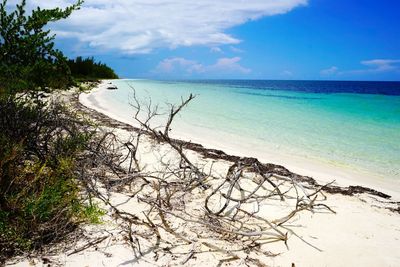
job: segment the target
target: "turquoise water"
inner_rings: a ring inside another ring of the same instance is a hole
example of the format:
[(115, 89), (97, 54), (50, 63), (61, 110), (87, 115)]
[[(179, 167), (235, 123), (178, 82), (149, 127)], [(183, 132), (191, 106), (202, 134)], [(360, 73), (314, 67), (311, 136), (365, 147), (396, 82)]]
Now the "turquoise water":
[[(146, 102), (150, 99), (164, 108), (166, 103), (179, 103), (181, 98), (193, 93), (196, 97), (177, 119), (172, 130), (178, 132), (184, 129), (194, 135), (204, 135), (228, 142), (235, 139), (248, 140), (250, 149), (252, 145), (259, 150), (264, 147), (281, 154), (294, 155), (300, 158), (313, 159), (335, 165), (373, 173), (390, 178), (400, 178), (400, 95), (394, 95), (349, 93), (325, 93), (321, 90), (312, 92), (280, 89), (275, 87), (271, 89), (264, 85), (260, 87), (232, 84), (228, 82), (221, 83), (205, 82), (173, 82), (142, 80), (119, 80), (114, 82), (120, 89), (113, 91), (105, 91), (103, 97), (114, 107), (113, 111), (126, 118), (132, 118), (133, 110), (129, 103), (132, 96), (132, 85), (141, 101)], [(313, 84), (317, 89), (319, 84)]]

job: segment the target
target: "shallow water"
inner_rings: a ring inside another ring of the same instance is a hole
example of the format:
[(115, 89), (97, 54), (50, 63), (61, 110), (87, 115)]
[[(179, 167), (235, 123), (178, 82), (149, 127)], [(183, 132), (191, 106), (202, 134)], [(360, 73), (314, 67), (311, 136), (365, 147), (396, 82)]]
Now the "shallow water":
[(118, 90), (104, 91), (101, 96), (112, 108), (112, 112), (123, 118), (132, 120), (133, 109), (128, 103), (132, 103), (133, 87), (142, 104), (148, 103), (150, 98), (153, 104), (159, 104), (161, 110), (165, 111), (165, 103), (178, 103), (192, 92), (196, 97), (174, 122), (172, 135), (176, 132), (185, 132), (191, 135), (228, 143), (232, 146), (245, 146), (248, 151), (252, 149), (274, 151), (282, 155), (289, 155), (323, 162), (337, 166), (354, 169), (392, 179), (400, 178), (400, 83), (358, 82), (264, 81), (161, 81), (139, 80), (116, 80)]

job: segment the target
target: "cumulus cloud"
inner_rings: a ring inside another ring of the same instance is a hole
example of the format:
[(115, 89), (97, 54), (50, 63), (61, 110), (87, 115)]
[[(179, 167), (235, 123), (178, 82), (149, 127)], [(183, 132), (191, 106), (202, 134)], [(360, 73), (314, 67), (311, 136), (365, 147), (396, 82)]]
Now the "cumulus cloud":
[(174, 58), (167, 58), (160, 62), (156, 68), (156, 73), (171, 73), (176, 71), (192, 73), (194, 72), (199, 73), (201, 73), (205, 71), (205, 69), (203, 65), (198, 63), (198, 62), (192, 60), (188, 60), (184, 58), (178, 57)]
[(320, 74), (324, 76), (328, 76), (336, 74), (338, 72), (338, 68), (335, 66), (333, 66), (327, 69), (324, 69), (320, 71)]
[[(81, 10), (74, 12), (70, 18), (60, 23), (51, 25), (59, 37), (70, 38), (75, 38), (80, 42), (95, 48), (114, 50), (128, 54), (147, 53), (156, 48), (174, 48), (182, 46), (201, 45), (214, 46), (240, 43), (239, 39), (225, 32), (229, 28), (263, 17), (286, 13), (298, 6), (306, 5), (309, 0), (233, 0), (229, 1), (221, 0), (204, 0), (198, 1), (176, 0), (86, 0)], [(73, 0), (28, 0), (30, 7), (39, 5), (43, 7), (66, 6), (74, 2)]]
[(184, 58), (177, 57), (175, 58), (168, 58), (161, 61), (155, 69), (154, 73), (161, 74), (181, 73), (192, 74), (192, 73), (197, 74), (207, 73), (210, 74), (246, 74), (251, 72), (250, 68), (243, 67), (240, 63), (241, 57), (225, 58), (219, 58), (215, 64), (205, 65), (193, 60), (189, 60)]
[(222, 58), (218, 59), (216, 63), (213, 65), (209, 66), (205, 69), (212, 72), (216, 71), (219, 72), (240, 73), (246, 74), (251, 72), (251, 70), (240, 65), (239, 61), (242, 59), (239, 57), (235, 57), (231, 58)]

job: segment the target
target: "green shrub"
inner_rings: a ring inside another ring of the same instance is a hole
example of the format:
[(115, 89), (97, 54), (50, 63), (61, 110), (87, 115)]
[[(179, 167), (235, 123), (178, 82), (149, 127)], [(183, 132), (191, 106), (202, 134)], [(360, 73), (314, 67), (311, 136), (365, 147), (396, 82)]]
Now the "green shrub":
[(89, 205), (83, 206), (79, 206), (79, 211), (81, 216), (80, 218), (85, 221), (92, 224), (100, 224), (104, 221), (102, 221), (102, 217), (106, 214), (106, 211), (99, 207), (98, 204), (94, 203), (93, 203), (90, 201)]
[[(7, 258), (22, 252), (40, 248), (44, 245), (61, 240), (81, 222), (99, 223), (104, 212), (82, 193), (81, 183), (84, 171), (80, 166), (85, 152), (91, 144), (95, 132), (90, 123), (81, 120), (66, 110), (62, 105), (50, 103), (42, 99), (43, 93), (55, 88), (68, 88), (73, 82), (69, 63), (61, 51), (55, 49), (54, 40), (55, 36), (46, 28), (48, 23), (67, 18), (74, 10), (79, 9), (83, 1), (77, 0), (75, 4), (65, 8), (42, 9), (38, 7), (31, 11), (25, 10), (27, 1), (23, 0), (13, 8), (7, 5), (7, 0), (0, 0), (0, 265)], [(90, 70), (82, 69), (85, 73), (105, 78), (115, 73), (105, 65), (91, 59), (84, 62)]]
[(101, 217), (104, 213), (98, 206), (87, 200), (80, 183), (78, 163), (93, 138), (94, 130), (68, 112), (60, 105), (51, 104), (47, 105), (40, 101), (30, 101), (13, 96), (0, 98), (0, 262), (6, 258), (21, 252), (39, 248), (44, 245), (61, 240), (81, 222), (100, 223)]

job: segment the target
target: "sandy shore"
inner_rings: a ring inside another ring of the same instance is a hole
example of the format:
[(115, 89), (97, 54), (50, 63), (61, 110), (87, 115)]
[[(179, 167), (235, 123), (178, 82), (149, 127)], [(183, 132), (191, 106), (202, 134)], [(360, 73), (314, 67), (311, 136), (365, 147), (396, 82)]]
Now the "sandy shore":
[[(306, 211), (296, 215), (287, 226), (297, 234), (291, 234), (286, 247), (283, 242), (272, 243), (263, 245), (263, 250), (270, 252), (268, 256), (258, 255), (262, 263), (269, 266), (324, 266), (400, 266), (400, 254), (396, 248), (400, 246), (400, 213), (391, 211), (387, 208), (398, 208), (397, 198), (387, 199), (368, 194), (360, 194), (353, 196), (325, 193), (327, 198), (322, 202), (334, 210), (336, 214), (323, 210), (315, 212)], [(85, 227), (86, 235), (95, 239), (99, 237), (107, 236), (102, 242), (76, 253), (66, 252), (46, 257), (51, 263), (66, 266), (219, 266), (220, 262), (225, 256), (218, 253), (202, 253), (190, 255), (191, 248), (182, 246), (175, 249), (170, 253), (155, 250), (150, 244), (143, 243), (144, 254), (138, 257), (121, 234), (121, 225), (113, 218), (110, 209), (103, 224)], [(176, 156), (163, 144), (155, 144), (148, 137), (141, 139), (140, 161), (147, 171), (154, 171), (159, 167), (157, 162), (160, 157), (171, 161), (176, 160)], [(123, 193), (113, 193), (110, 197), (110, 201), (122, 210), (143, 218), (143, 212), (150, 207), (135, 197), (131, 197), (129, 192)], [(213, 171), (223, 176), (231, 164), (225, 161), (205, 159), (193, 151), (187, 151), (188, 155), (196, 162), (205, 166), (213, 165)], [(260, 214), (267, 217), (272, 216), (277, 216), (281, 210), (287, 208), (279, 202), (263, 205)], [(188, 209), (202, 211), (200, 200), (202, 196), (202, 192), (197, 192), (189, 199), (185, 199)], [(89, 94), (82, 94), (80, 100), (84, 105), (107, 114), (107, 110), (99, 108), (96, 104), (96, 99)], [(9, 266), (44, 266), (44, 258), (34, 258), (29, 260), (25, 260)], [(194, 231), (189, 224), (176, 219), (171, 226), (184, 233)], [(244, 259), (253, 252), (237, 252), (241, 259), (221, 266), (246, 266)], [(131, 135), (127, 130), (117, 129), (113, 131), (122, 139), (127, 139)], [(172, 243), (177, 242), (174, 237), (165, 232), (161, 232), (161, 236)], [(207, 242), (224, 245), (223, 241), (214, 239), (210, 235)], [(76, 248), (85, 245), (83, 241), (77, 243)], [(313, 173), (316, 179), (319, 172), (324, 170), (319, 170)], [(230, 243), (225, 243), (225, 247), (234, 246)], [(197, 241), (193, 246), (202, 246)], [(330, 178), (336, 174), (331, 173)]]
[[(242, 157), (254, 157), (258, 159), (262, 162), (272, 163), (284, 166), (294, 172), (302, 175), (311, 176), (322, 184), (334, 181), (341, 186), (360, 185), (380, 191), (390, 195), (395, 199), (400, 200), (400, 180), (392, 177), (388, 178), (373, 173), (337, 166), (313, 159), (301, 158), (286, 154), (285, 155), (279, 154), (272, 148), (264, 147), (258, 147), (256, 144), (250, 147), (241, 145), (249, 140), (238, 139), (238, 136), (233, 139), (228, 136), (214, 137), (210, 137), (205, 129), (190, 129), (180, 128), (175, 130), (170, 134), (175, 138), (201, 144), (208, 148), (218, 149), (223, 151), (230, 155), (236, 155)], [(135, 126), (134, 120), (125, 118), (118, 115), (118, 107), (111, 107), (102, 94), (106, 91), (108, 81), (105, 81), (88, 94), (81, 94), (79, 99), (82, 104), (104, 114), (113, 119)]]

